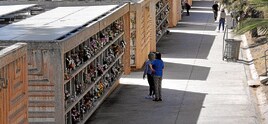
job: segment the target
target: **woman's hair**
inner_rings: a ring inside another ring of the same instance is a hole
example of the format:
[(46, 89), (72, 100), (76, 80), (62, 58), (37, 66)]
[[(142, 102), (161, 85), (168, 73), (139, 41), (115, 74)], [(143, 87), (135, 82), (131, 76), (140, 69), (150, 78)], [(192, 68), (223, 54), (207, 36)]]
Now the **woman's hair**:
[(150, 60), (154, 60), (155, 58), (155, 54), (152, 52), (151, 51), (148, 55), (148, 59)]
[(162, 60), (161, 59), (161, 53), (160, 52), (156, 52), (155, 56), (156, 54), (156, 59)]
[(225, 12), (223, 8), (221, 11), (221, 12)]

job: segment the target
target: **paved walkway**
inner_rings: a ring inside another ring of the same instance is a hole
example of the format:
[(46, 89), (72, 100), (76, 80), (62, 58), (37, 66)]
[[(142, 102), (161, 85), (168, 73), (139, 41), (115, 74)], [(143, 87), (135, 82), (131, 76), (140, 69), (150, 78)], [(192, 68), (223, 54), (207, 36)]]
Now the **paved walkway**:
[(223, 33), (217, 33), (215, 30), (218, 24), (213, 21), (213, 15), (211, 11), (212, 2), (194, 2), (192, 8), (190, 16), (185, 16), (180, 22), (177, 27), (170, 29), (171, 33), (160, 41), (156, 48), (163, 54), (163, 59), (165, 62), (165, 67), (163, 85), (163, 102), (155, 102), (144, 98), (148, 93), (148, 85), (146, 81), (142, 79), (142, 72), (134, 72), (130, 75), (123, 78), (119, 87), (103, 104), (88, 121), (88, 124), (177, 124), (254, 124), (258, 124), (255, 110), (251, 102), (248, 92), (244, 68), (243, 64), (222, 61), (222, 39)]

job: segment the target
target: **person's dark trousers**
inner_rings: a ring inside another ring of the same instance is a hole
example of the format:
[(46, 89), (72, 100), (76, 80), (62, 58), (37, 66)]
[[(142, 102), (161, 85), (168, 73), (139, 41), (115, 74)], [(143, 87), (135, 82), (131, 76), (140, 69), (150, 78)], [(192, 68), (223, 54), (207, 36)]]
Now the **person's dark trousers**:
[(189, 16), (190, 15), (189, 11), (191, 8), (191, 6), (187, 3), (185, 3), (186, 10), (187, 12), (187, 16)]
[(147, 78), (149, 85), (149, 93), (150, 97), (151, 95), (155, 95), (155, 91), (154, 80), (153, 75), (149, 74), (147, 74)]
[(224, 30), (225, 20), (226, 19), (222, 18), (219, 20), (219, 25), (218, 29), (220, 30), (221, 25), (222, 26), (222, 30)]
[(214, 11), (214, 20), (216, 21), (217, 20), (218, 12), (214, 10), (213, 13)]

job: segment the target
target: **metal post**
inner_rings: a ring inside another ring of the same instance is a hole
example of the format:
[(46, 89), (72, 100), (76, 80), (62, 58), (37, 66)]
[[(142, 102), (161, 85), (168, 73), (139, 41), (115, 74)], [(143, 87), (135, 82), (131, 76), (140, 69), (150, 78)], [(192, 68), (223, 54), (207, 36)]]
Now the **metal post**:
[(266, 71), (265, 69), (266, 76), (268, 74), (267, 65), (268, 67), (267, 62), (267, 54), (268, 50), (267, 50), (264, 52), (265, 56), (265, 67)]
[[(224, 57), (225, 43), (225, 38), (226, 40), (225, 36), (226, 36), (228, 40), (228, 29), (227, 29), (228, 25), (226, 25), (224, 30), (223, 41), (222, 54), (223, 57), (222, 58), (224, 61)], [(227, 30), (227, 34), (226, 33)]]

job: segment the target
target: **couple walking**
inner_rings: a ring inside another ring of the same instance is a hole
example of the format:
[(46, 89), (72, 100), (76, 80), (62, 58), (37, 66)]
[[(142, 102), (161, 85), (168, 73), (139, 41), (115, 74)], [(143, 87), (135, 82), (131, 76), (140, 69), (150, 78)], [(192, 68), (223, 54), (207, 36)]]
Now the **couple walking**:
[(143, 76), (143, 78), (144, 80), (147, 75), (147, 79), (149, 84), (149, 95), (145, 98), (150, 98), (154, 100), (152, 101), (162, 101), (161, 89), (162, 87), (162, 80), (164, 65), (164, 63), (161, 58), (161, 53), (157, 52), (155, 53), (149, 53), (148, 58), (150, 59), (146, 61), (145, 68)]

